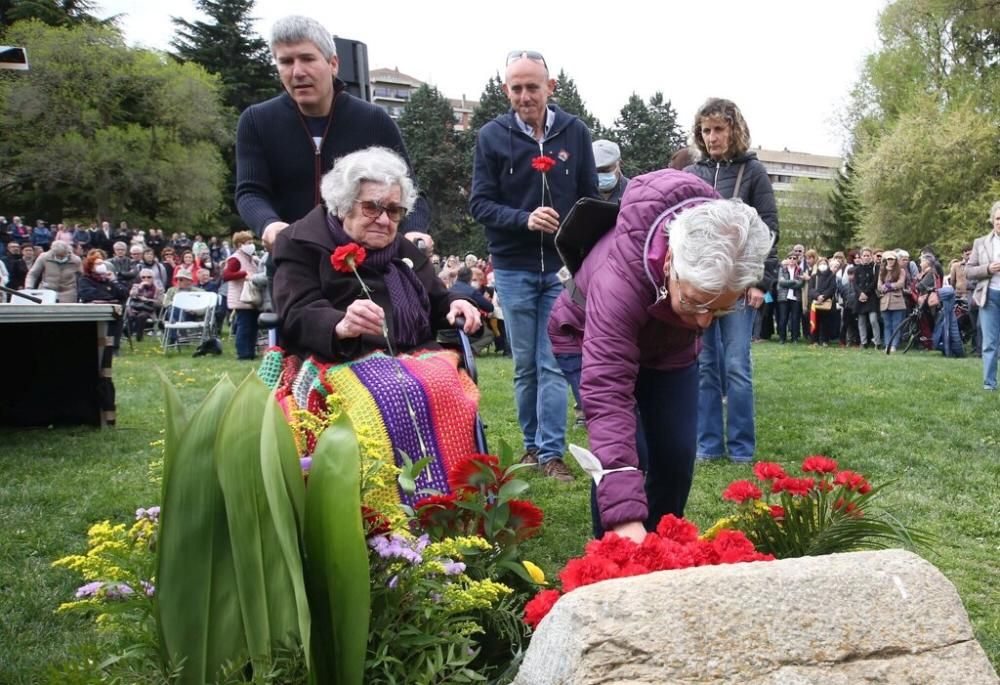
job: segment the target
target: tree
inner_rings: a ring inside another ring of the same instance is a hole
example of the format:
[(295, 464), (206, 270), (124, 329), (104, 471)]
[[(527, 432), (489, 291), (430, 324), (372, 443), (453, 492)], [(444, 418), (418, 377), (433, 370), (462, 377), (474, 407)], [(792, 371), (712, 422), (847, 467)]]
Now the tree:
[(489, 79), (480, 98), (479, 104), (474, 110), (470, 125), (470, 129), (473, 139), (482, 126), (510, 109), (510, 102), (503, 90), (503, 81), (498, 73)]
[(930, 243), (951, 251), (986, 229), (981, 223), (1000, 184), (1000, 147), (996, 133), (1000, 124), (1000, 0), (894, 0), (879, 16), (880, 49), (867, 58), (863, 74), (853, 92), (850, 123), (854, 141), (855, 195), (860, 203), (860, 236), (876, 244), (918, 248)]
[(207, 227), (220, 205), (224, 173), (219, 148), (230, 136), (222, 115), (218, 82), (196, 65), (167, 63), (157, 53), (127, 48), (118, 32), (98, 26), (52, 27), (34, 21), (17, 23), (6, 32), (6, 39), (28, 48), (32, 56), (31, 76), (0, 74), (0, 157), (5, 159), (0, 184), (4, 205), (42, 216), (117, 219), (189, 228)]
[(0, 0), (0, 26), (9, 27), (15, 22), (34, 19), (52, 26), (72, 26), (82, 24), (100, 24), (113, 25), (117, 17), (113, 17), (102, 21), (91, 13), (96, 3), (92, 0)]
[(855, 181), (856, 175), (852, 161), (849, 157), (843, 168), (839, 170), (829, 197), (830, 207), (830, 214), (825, 223), (825, 233), (830, 243), (841, 248), (846, 248), (852, 245), (856, 237), (860, 222), (860, 205), (856, 196)]
[(996, 119), (969, 104), (943, 112), (933, 107), (904, 114), (874, 149), (864, 151), (857, 161), (859, 198), (861, 202), (861, 235), (868, 242), (876, 245), (902, 247), (913, 250), (929, 244), (954, 252), (963, 244), (986, 232), (985, 220), (991, 203), (1000, 193), (1000, 159)]
[(612, 135), (622, 148), (622, 171), (626, 176), (631, 177), (666, 167), (674, 151), (684, 144), (684, 134), (677, 122), (675, 112), (670, 101), (664, 101), (662, 92), (657, 92), (650, 98), (648, 106), (638, 94), (633, 94), (615, 122)]
[(590, 131), (595, 139), (600, 138), (603, 131), (600, 123), (588, 110), (578, 91), (574, 80), (567, 75), (564, 70), (560, 70), (556, 80), (556, 87), (554, 93), (550, 100), (559, 106), (563, 110), (580, 118)]
[(784, 247), (779, 250), (779, 254), (787, 253), (786, 247), (800, 243), (827, 255), (846, 246), (828, 232), (828, 224), (831, 220), (830, 194), (834, 187), (833, 182), (806, 178), (795, 179), (791, 189), (778, 195), (779, 222), (781, 229), (781, 242)]
[(175, 57), (182, 62), (195, 62), (221, 79), (225, 104), (240, 112), (251, 104), (270, 98), (275, 94), (277, 78), (267, 43), (253, 31), (251, 12), (254, 6), (254, 0), (197, 0), (198, 9), (212, 19), (208, 22), (199, 21), (191, 22), (179, 17), (172, 17), (177, 32), (170, 45), (176, 50)]
[(468, 215), (466, 203), (471, 183), (471, 167), (462, 148), (460, 137), (454, 130), (454, 115), (450, 102), (434, 87), (424, 84), (411, 93), (410, 100), (398, 123), (406, 145), (416, 177), (431, 206), (431, 222), (436, 246), (439, 251), (457, 253), (484, 247), (483, 238)]

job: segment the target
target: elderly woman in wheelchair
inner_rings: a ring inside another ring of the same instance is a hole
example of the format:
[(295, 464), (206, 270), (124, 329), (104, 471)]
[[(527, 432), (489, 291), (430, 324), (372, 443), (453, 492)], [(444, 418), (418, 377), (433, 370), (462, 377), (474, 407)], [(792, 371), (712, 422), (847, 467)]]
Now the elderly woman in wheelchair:
[(388, 149), (372, 147), (340, 158), (321, 182), (323, 204), (281, 233), (273, 250), (275, 272), (272, 295), (280, 323), (280, 348), (271, 348), (264, 358), (259, 375), (272, 387), (296, 434), (301, 455), (310, 453), (317, 430), (334, 407), (347, 411), (364, 448), (400, 465), (406, 459), (432, 458), (417, 485), (446, 491), (448, 466), (476, 450), (478, 389), (458, 367), (458, 355), (437, 345), (437, 335), (463, 316), (465, 333), (472, 333), (482, 325), (476, 305), (445, 289), (427, 256), (397, 230), (417, 196), (404, 159)]

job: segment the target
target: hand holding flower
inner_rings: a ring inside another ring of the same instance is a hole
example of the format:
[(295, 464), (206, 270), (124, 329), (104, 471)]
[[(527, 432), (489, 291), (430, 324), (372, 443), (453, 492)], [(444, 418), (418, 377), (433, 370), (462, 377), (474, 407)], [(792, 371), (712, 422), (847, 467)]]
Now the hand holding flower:
[(538, 231), (546, 233), (555, 233), (559, 227), (559, 214), (551, 207), (542, 206), (537, 208), (529, 215), (528, 222), (528, 226), (529, 230)]
[(338, 323), (335, 328), (335, 332), (337, 339), (355, 338), (365, 334), (372, 335), (382, 335), (385, 316), (383, 309), (371, 300), (365, 299), (359, 299), (351, 303), (348, 307), (343, 318)]

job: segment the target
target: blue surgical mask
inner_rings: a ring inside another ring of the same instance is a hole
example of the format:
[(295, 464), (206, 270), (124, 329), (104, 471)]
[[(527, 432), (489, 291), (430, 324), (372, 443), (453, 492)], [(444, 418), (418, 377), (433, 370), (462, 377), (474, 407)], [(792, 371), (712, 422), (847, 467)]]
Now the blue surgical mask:
[(605, 192), (612, 190), (617, 185), (618, 181), (616, 173), (612, 172), (601, 172), (597, 174), (598, 178), (598, 186), (600, 191)]

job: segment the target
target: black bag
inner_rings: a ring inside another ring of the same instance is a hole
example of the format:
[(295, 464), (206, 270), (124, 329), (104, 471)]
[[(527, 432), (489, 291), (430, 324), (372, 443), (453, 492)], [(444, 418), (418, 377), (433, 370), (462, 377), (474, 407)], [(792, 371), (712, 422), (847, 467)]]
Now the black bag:
[(573, 274), (578, 271), (587, 255), (605, 233), (614, 228), (620, 207), (620, 203), (588, 198), (581, 198), (574, 205), (561, 224), (555, 236), (555, 246), (568, 270)]

